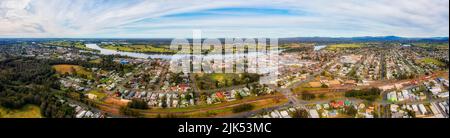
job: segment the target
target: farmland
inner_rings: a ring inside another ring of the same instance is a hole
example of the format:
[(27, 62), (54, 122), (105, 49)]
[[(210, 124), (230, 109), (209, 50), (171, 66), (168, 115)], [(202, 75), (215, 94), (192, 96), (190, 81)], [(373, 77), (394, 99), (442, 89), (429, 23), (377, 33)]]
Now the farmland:
[(101, 47), (106, 49), (115, 50), (126, 52), (131, 52), (148, 53), (168, 53), (172, 54), (176, 52), (174, 51), (169, 49), (168, 46), (160, 46), (158, 47), (150, 45), (138, 44), (135, 44), (131, 45), (101, 45)]
[(332, 50), (342, 49), (355, 48), (359, 48), (363, 46), (360, 44), (353, 43), (351, 44), (336, 44), (330, 45), (325, 49)]

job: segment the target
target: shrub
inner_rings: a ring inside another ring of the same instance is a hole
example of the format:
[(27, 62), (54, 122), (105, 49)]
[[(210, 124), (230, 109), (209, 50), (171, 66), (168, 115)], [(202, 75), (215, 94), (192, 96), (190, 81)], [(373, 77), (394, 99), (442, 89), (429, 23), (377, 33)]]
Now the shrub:
[(244, 104), (240, 105), (233, 107), (232, 111), (233, 113), (237, 113), (251, 110), (255, 107), (254, 106), (250, 104)]

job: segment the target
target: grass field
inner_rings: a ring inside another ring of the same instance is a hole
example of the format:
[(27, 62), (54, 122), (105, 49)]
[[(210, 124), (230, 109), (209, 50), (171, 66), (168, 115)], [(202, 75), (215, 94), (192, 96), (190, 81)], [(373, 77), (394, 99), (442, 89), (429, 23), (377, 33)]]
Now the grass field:
[(332, 50), (336, 50), (342, 48), (359, 48), (363, 46), (360, 44), (355, 44), (351, 43), (353, 44), (335, 44), (327, 46), (327, 48), (325, 49)]
[(0, 108), (0, 118), (42, 118), (40, 110), (40, 107), (35, 105), (27, 105), (20, 109), (13, 109), (15, 110), (8, 109), (1, 107)]
[(89, 61), (91, 63), (99, 64), (104, 60), (100, 58), (97, 59)]
[(52, 46), (66, 47), (70, 47), (79, 49), (89, 51), (96, 51), (93, 49), (87, 48), (85, 44), (83, 42), (79, 42), (63, 41), (55, 41), (53, 42), (49, 42), (44, 44)]
[(236, 85), (241, 85), (243, 84), (255, 82), (259, 80), (259, 75), (257, 74), (246, 74), (222, 73), (198, 73), (200, 74), (196, 74), (196, 84), (199, 88), (203, 90), (207, 90), (221, 88), (228, 87)]
[(105, 93), (94, 90), (92, 90), (88, 92), (88, 93), (96, 95), (98, 100), (100, 100), (106, 97), (108, 95)]
[(433, 64), (438, 66), (442, 66), (446, 65), (442, 62), (433, 58), (424, 58), (419, 61), (422, 62), (426, 64)]
[(116, 45), (102, 45), (101, 47), (106, 49), (122, 51), (127, 52), (132, 52), (149, 53), (176, 53), (176, 51), (171, 50), (167, 47), (157, 47), (149, 45), (137, 44), (135, 45), (128, 45), (124, 46)]
[(213, 80), (218, 81), (220, 83), (226, 83), (228, 81), (232, 81), (233, 78), (238, 79), (239, 77), (239, 75), (235, 74), (231, 74), (219, 73), (215, 73), (208, 76)]
[(60, 74), (66, 74), (64, 73), (74, 74), (74, 73), (78, 75), (85, 75), (89, 78), (87, 79), (91, 79), (93, 78), (92, 73), (88, 71), (83, 67), (76, 65), (72, 65), (63, 64), (59, 65), (54, 65), (53, 67), (59, 75)]

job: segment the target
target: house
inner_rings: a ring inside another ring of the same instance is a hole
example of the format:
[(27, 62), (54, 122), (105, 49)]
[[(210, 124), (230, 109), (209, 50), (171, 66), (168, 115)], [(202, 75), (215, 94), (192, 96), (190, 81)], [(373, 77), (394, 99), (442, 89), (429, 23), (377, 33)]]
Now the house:
[(310, 117), (313, 118), (320, 118), (319, 114), (318, 114), (317, 110), (312, 109), (310, 110), (309, 111)]
[(83, 110), (74, 117), (79, 118), (81, 118), (85, 115), (86, 111), (84, 110)]
[(287, 111), (280, 111), (280, 114), (282, 118), (291, 118), (288, 113)]
[(430, 89), (428, 90), (434, 95), (436, 95), (442, 91), (442, 89), (440, 87), (436, 86), (434, 87), (433, 87)]
[(398, 101), (404, 101), (404, 97), (403, 97), (402, 93), (397, 93), (396, 92)]
[(428, 113), (424, 105), (423, 104), (419, 104), (419, 107), (418, 105), (420, 113), (423, 115), (427, 114)]
[(326, 103), (322, 105), (324, 109), (328, 109), (329, 108), (329, 104)]
[(430, 108), (433, 114), (436, 115), (441, 114), (437, 108), (437, 105), (435, 103), (431, 103)]
[(391, 102), (397, 102), (397, 95), (395, 91), (391, 92), (390, 91), (387, 95), (387, 100), (389, 100)]
[(340, 101), (336, 102), (330, 102), (330, 106), (332, 106), (334, 108), (339, 108), (344, 106), (344, 101)]
[(437, 96), (440, 98), (448, 98), (449, 96), (449, 92), (442, 92), (444, 93), (439, 93)]
[(412, 105), (411, 106), (413, 110), (416, 114), (419, 114), (419, 110), (417, 105), (414, 104)]
[(405, 100), (409, 100), (410, 98), (410, 96), (408, 90), (402, 90), (402, 92), (401, 92), (403, 96), (403, 97)]
[(398, 112), (398, 110), (399, 106), (395, 104), (391, 104), (390, 107), (390, 111), (396, 113), (394, 112)]
[(216, 92), (215, 94), (218, 99), (223, 100), (225, 99), (225, 97), (223, 93), (224, 92)]
[(273, 112), (272, 111), (270, 115), (273, 117), (271, 118), (280, 118), (280, 115), (274, 111)]
[(90, 99), (97, 99), (97, 95), (90, 93), (86, 93), (88, 94), (84, 94)]

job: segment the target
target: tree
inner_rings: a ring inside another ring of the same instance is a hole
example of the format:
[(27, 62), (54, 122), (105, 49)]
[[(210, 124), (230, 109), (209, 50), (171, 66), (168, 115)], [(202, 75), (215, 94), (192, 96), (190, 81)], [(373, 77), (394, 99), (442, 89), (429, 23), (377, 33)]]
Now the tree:
[(345, 108), (345, 113), (350, 116), (355, 117), (358, 112), (356, 108), (353, 106), (349, 106)]
[(200, 96), (200, 101), (201, 101), (205, 102), (207, 99), (206, 93), (201, 93)]
[(305, 100), (312, 100), (316, 98), (314, 94), (306, 93), (302, 93), (302, 99)]
[(188, 92), (185, 96), (185, 100), (190, 101), (188, 100), (192, 99), (192, 97)]
[(410, 118), (415, 118), (416, 116), (415, 112), (410, 110), (405, 111), (407, 112), (408, 116), (412, 117)]
[(243, 105), (239, 105), (232, 108), (232, 112), (235, 113), (237, 113), (251, 110), (255, 107), (251, 104), (241, 104)]
[(291, 112), (291, 116), (294, 118), (309, 118), (309, 113), (304, 109), (299, 109), (293, 112)]
[(137, 109), (148, 109), (148, 105), (147, 104), (144, 100), (140, 99), (132, 99), (132, 101), (127, 104), (127, 107)]
[(129, 116), (137, 117), (141, 117), (143, 115), (139, 113), (139, 112), (132, 109), (126, 106), (124, 106), (119, 109), (119, 110), (121, 114)]
[(238, 100), (240, 100), (244, 98), (237, 92), (235, 94), (235, 98)]
[(323, 93), (319, 95), (320, 100), (321, 99), (324, 99), (325, 97), (325, 93), (324, 95)]

